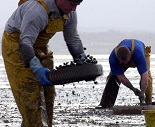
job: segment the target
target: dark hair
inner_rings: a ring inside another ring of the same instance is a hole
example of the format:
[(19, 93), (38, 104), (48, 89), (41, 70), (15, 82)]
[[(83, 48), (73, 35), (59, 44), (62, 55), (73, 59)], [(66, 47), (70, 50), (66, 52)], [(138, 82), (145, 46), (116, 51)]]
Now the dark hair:
[(130, 50), (125, 46), (120, 46), (117, 50), (117, 57), (123, 59), (121, 60), (126, 60), (127, 58), (130, 54)]

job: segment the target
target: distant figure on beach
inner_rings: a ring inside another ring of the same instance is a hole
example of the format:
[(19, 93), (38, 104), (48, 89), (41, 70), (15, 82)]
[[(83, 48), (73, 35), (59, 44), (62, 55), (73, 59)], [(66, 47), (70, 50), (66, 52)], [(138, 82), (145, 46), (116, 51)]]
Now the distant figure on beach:
[(58, 32), (62, 31), (66, 45), (75, 62), (78, 58), (77, 62), (85, 60), (86, 56), (81, 39), (80, 38), (77, 29), (77, 16), (76, 9), (78, 5), (80, 5), (83, 0), (20, 0), (18, 8), (16, 9), (6, 23), (5, 28), (2, 39), (2, 54), (4, 61), (5, 67), (10, 85), (17, 105), (23, 120), (21, 127), (52, 127), (53, 110), (55, 95), (55, 88), (51, 81), (49, 81), (45, 73), (53, 69), (53, 52), (49, 49), (48, 44), (50, 39)]
[[(105, 86), (104, 90), (99, 106), (96, 107), (96, 109), (103, 108), (109, 108), (113, 107), (116, 100), (119, 89), (119, 87), (121, 83), (134, 92), (135, 95), (139, 97), (140, 103), (142, 105), (146, 104), (147, 105), (153, 104), (152, 103), (152, 79), (150, 71), (150, 57), (151, 47), (149, 46), (145, 46), (143, 42), (139, 40), (133, 39), (126, 39), (122, 41), (121, 41), (112, 51), (109, 57), (109, 62), (111, 71), (107, 78), (106, 86)], [(140, 90), (134, 87), (129, 80), (124, 74), (127, 69), (132, 67), (137, 67), (137, 69), (140, 75), (140, 81), (139, 86), (140, 84)]]

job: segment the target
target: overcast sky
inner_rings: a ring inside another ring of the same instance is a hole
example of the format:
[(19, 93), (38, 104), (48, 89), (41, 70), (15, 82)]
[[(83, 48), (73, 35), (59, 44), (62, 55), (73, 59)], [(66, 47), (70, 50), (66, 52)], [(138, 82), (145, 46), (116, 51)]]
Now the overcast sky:
[[(78, 17), (78, 26), (79, 30), (84, 31), (104, 31), (113, 30), (134, 31), (144, 31), (155, 32), (155, 0), (83, 0), (83, 1), (80, 6), (77, 7)], [(0, 0), (1, 1), (0, 14), (0, 20), (1, 18), (0, 24), (0, 28), (2, 28), (5, 24), (7, 20), (12, 13), (16, 8), (19, 0)]]

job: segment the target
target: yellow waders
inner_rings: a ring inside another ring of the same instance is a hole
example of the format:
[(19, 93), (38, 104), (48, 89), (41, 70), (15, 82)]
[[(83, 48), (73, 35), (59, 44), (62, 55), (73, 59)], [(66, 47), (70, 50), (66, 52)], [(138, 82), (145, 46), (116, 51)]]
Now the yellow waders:
[[(9, 33), (5, 31), (4, 31), (2, 39), (2, 54), (9, 82), (17, 105), (23, 119), (23, 121), (21, 127), (52, 127), (53, 109), (55, 94), (55, 87), (53, 86), (46, 86), (42, 87), (39, 83), (31, 68), (25, 68), (23, 62), (19, 53), (19, 39), (20, 33), (14, 32), (16, 33)], [(49, 41), (56, 32), (61, 31), (63, 30), (64, 24), (67, 18), (66, 14), (63, 18), (59, 19), (55, 19), (51, 16), (49, 20), (49, 22), (45, 30), (42, 31), (39, 35), (33, 47), (36, 55), (40, 60), (43, 66), (49, 68), (50, 70), (53, 69), (53, 53), (49, 50), (48, 49), (48, 45), (47, 45)], [(44, 2), (42, 0), (41, 3), (43, 2), (44, 9), (49, 10)]]
[[(34, 74), (30, 68), (25, 68), (20, 56), (18, 47), (19, 47), (18, 38), (19, 40), (19, 34), (17, 33), (10, 34), (6, 32), (4, 32), (2, 40), (2, 53), (4, 60), (4, 62), (8, 78), (14, 97), (19, 110), (22, 116), (23, 120), (23, 127), (48, 127), (47, 114), (45, 102), (46, 97), (44, 93), (44, 87), (41, 87)], [(54, 100), (55, 94), (55, 90), (53, 86), (50, 86), (47, 95), (52, 104), (51, 107), (52, 108)], [(53, 64), (52, 61), (51, 64)]]
[(149, 78), (148, 79), (148, 83), (147, 88), (145, 93), (146, 99), (146, 104), (152, 104), (152, 78), (150, 70), (150, 58), (151, 46), (146, 46), (145, 49), (145, 55), (147, 63), (148, 69), (148, 74)]

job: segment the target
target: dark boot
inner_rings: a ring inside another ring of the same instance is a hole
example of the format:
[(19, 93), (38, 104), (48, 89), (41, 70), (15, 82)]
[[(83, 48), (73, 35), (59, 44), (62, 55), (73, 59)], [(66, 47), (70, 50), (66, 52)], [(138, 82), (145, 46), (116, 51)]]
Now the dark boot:
[(101, 100), (100, 105), (95, 108), (98, 109), (103, 108), (101, 109), (107, 108), (111, 108), (113, 107), (116, 100), (119, 88), (119, 86), (120, 84), (116, 75), (112, 75), (110, 74), (107, 78), (106, 86), (105, 87)]

